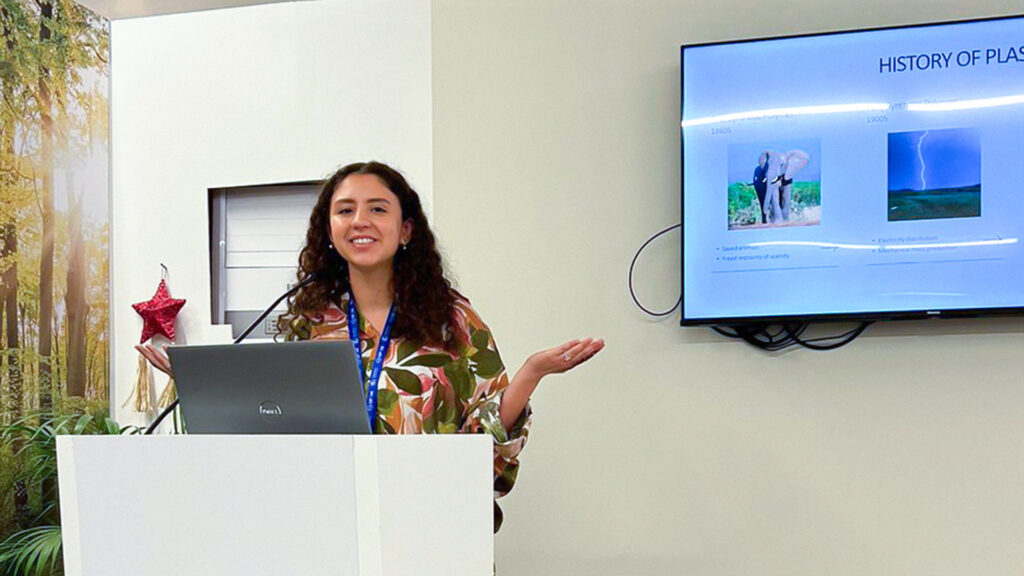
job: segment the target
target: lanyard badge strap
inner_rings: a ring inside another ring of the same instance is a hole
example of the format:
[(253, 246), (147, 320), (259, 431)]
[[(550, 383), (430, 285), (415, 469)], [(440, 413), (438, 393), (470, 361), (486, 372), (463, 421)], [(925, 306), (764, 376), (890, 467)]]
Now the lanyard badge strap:
[(348, 316), (349, 338), (353, 343), (356, 365), (360, 378), (363, 383), (364, 395), (368, 420), (371, 432), (374, 430), (374, 424), (377, 411), (377, 401), (379, 381), (390, 342), (390, 333), (395, 317), (394, 304), (390, 307), (387, 319), (380, 336), (370, 373), (367, 379), (365, 375), (361, 351), (361, 344), (357, 309), (354, 297), (350, 292), (349, 297)]

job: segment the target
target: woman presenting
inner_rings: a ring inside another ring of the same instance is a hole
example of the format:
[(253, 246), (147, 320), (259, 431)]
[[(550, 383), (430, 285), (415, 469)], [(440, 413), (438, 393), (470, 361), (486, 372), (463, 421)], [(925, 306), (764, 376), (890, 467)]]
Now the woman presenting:
[[(568, 370), (588, 360), (604, 347), (603, 340), (575, 340), (532, 354), (509, 381), (491, 333), (465, 297), (455, 291), (444, 276), (441, 258), (417, 195), (400, 173), (379, 162), (351, 164), (340, 169), (324, 183), (312, 212), (304, 246), (300, 254), (298, 276), (300, 280), (315, 274), (317, 279), (291, 298), (288, 311), (277, 324), (287, 339), (358, 339), (367, 403), (375, 434), (439, 433), (490, 433), (494, 439), (495, 496), (499, 498), (511, 490), (518, 468), (518, 455), (527, 440), (530, 421), (529, 398), (543, 377)], [(158, 369), (171, 371), (165, 354), (151, 346), (139, 348)], [(501, 525), (501, 511), (495, 504), (495, 531)]]

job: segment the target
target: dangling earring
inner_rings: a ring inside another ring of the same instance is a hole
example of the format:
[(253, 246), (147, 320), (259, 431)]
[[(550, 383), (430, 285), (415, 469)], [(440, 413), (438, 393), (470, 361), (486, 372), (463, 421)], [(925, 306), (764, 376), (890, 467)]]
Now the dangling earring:
[(330, 250), (334, 250), (334, 248), (333, 243), (329, 243), (329, 248)]
[(407, 243), (402, 243), (400, 249), (403, 252), (405, 252), (407, 248)]

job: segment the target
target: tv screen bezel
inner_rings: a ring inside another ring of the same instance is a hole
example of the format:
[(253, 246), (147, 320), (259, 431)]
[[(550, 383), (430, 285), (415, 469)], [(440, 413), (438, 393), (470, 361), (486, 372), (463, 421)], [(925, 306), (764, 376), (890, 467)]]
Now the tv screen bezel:
[[(685, 280), (685, 227), (685, 154), (684, 129), (680, 123), (680, 243), (680, 325), (685, 327), (702, 326), (740, 326), (756, 324), (773, 324), (852, 321), (858, 322), (901, 320), (948, 319), (1024, 315), (1024, 304), (1017, 307), (964, 308), (929, 310), (925, 309), (867, 312), (847, 312), (812, 314), (788, 314), (735, 317), (705, 318), (686, 318)], [(790, 34), (741, 39), (681, 44), (680, 49), (680, 78), (679, 119), (683, 120), (685, 79), (683, 74), (686, 48), (745, 44), (769, 41), (836, 36), (858, 33), (913, 29), (1019, 19), (1024, 26), (1024, 14), (998, 16), (973, 18), (911, 24), (858, 28), (821, 32)]]

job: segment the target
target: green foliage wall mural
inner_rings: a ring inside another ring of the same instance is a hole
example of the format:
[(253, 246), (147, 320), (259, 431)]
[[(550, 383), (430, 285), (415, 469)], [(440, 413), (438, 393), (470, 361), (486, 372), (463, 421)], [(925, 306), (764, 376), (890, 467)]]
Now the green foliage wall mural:
[[(109, 337), (108, 95), (109, 79), (109, 27), (106, 21), (70, 0), (0, 0), (0, 209), (0, 339), (4, 343), (0, 360), (0, 431), (37, 426), (83, 415), (104, 420), (108, 411)], [(9, 442), (0, 443), (0, 543), (16, 534), (57, 523), (54, 476), (33, 474), (32, 439), (8, 434)], [(35, 573), (60, 572), (60, 564), (39, 566)], [(0, 574), (19, 573), (0, 563)]]

